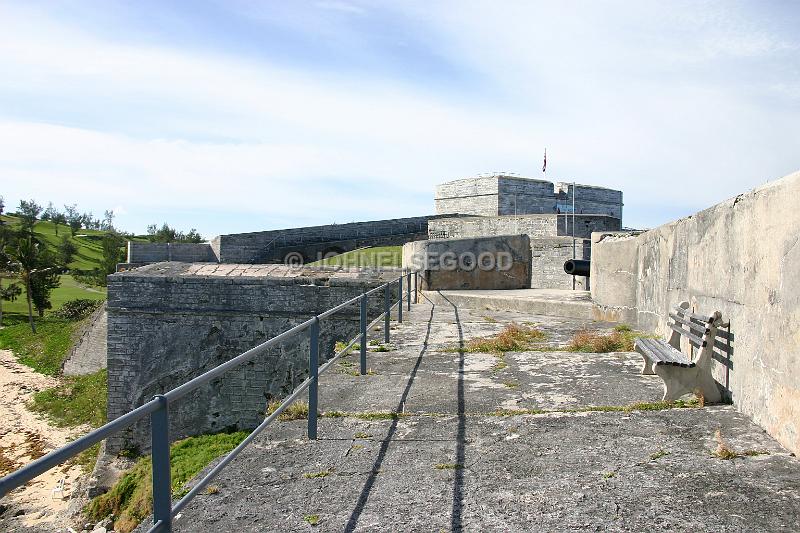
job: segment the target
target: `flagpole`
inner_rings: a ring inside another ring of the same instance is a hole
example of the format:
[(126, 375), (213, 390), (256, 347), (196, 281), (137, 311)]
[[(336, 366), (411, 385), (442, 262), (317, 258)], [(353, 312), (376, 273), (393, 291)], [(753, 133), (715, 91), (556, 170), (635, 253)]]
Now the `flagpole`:
[[(575, 213), (576, 191), (576, 184), (573, 180), (572, 200), (573, 202), (572, 209), (573, 207), (572, 220), (572, 224), (573, 224), (572, 228), (573, 250), (573, 260), (577, 259), (576, 258), (576, 250), (575, 227)], [(573, 276), (573, 291), (576, 288), (575, 283), (575, 276)]]

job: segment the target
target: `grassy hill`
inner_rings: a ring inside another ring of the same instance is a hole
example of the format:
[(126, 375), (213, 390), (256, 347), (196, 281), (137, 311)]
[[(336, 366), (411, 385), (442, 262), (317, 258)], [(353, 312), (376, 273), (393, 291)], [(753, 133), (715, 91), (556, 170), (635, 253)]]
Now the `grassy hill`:
[[(55, 234), (55, 225), (48, 221), (38, 221), (33, 229), (41, 240), (47, 243), (49, 247), (55, 248), (61, 240), (62, 236), (66, 235), (76, 246), (77, 252), (74, 259), (69, 265), (70, 270), (77, 270), (90, 271), (99, 266), (102, 255), (101, 241), (104, 231), (80, 229), (75, 237), (71, 236), (70, 227), (63, 225), (58, 226), (59, 235)], [(54, 307), (45, 314), (50, 314), (67, 301), (80, 298), (95, 299), (106, 299), (106, 287), (92, 287), (84, 285), (75, 280), (72, 275), (66, 274), (60, 277), (61, 286), (53, 290), (51, 294), (51, 301)], [(4, 322), (8, 319), (12, 322), (16, 322), (14, 315), (27, 315), (27, 305), (24, 292), (15, 302), (3, 302)], [(19, 220), (13, 216), (1, 215), (0, 219), (10, 226), (15, 227), (19, 225)], [(2, 285), (6, 286), (13, 281), (5, 278)]]
[[(73, 261), (68, 265), (71, 270), (91, 270), (99, 265), (102, 255), (102, 238), (105, 233), (104, 231), (82, 229), (77, 232), (76, 236), (72, 238), (69, 226), (63, 225), (58, 225), (58, 236), (54, 223), (47, 221), (39, 221), (34, 225), (34, 230), (38, 237), (55, 250), (65, 234), (77, 248), (77, 252)], [(19, 226), (19, 219), (13, 216), (1, 215), (0, 219), (12, 227)]]

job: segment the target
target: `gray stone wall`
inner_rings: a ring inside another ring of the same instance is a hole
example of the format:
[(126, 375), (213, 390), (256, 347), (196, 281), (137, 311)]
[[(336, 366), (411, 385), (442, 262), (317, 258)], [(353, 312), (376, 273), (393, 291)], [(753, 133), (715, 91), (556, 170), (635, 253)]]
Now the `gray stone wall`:
[[(531, 240), (532, 257), (531, 262), (531, 288), (563, 289), (573, 289), (573, 276), (566, 274), (564, 270), (564, 263), (568, 260), (573, 258), (573, 239), (568, 237), (537, 238)], [(590, 259), (591, 251), (590, 241), (586, 239), (577, 239), (575, 245), (575, 259)], [(575, 276), (575, 289), (584, 290), (589, 290), (589, 279), (582, 276)]]
[(552, 214), (572, 211), (573, 193), (575, 197), (575, 213), (580, 214), (594, 214), (610, 216), (622, 220), (622, 191), (587, 185), (578, 184), (574, 188), (572, 183), (554, 183), (544, 180), (518, 177), (499, 174), (494, 176), (489, 176), (451, 181), (436, 187), (435, 204), (437, 214), (460, 214), (484, 216), (493, 216), (535, 214)]
[[(797, 200), (800, 196), (800, 176), (798, 172), (683, 219), (637, 235), (607, 236), (599, 234), (593, 237), (592, 264), (592, 297), (607, 315), (618, 315), (644, 330), (666, 335), (667, 312), (681, 301), (689, 301), (694, 311), (705, 313), (721, 311), (734, 335), (732, 365), (727, 376), (730, 395), (738, 409), (746, 413), (791, 451), (800, 452), (800, 302), (800, 213)], [(724, 385), (725, 366), (717, 360), (714, 370), (717, 381)]]
[(569, 215), (536, 214), (532, 215), (483, 217), (476, 216), (450, 217), (438, 218), (429, 222), (428, 237), (432, 239), (441, 238), (470, 238), (496, 235), (527, 234), (531, 239), (560, 236), (572, 236), (573, 217), (576, 230), (575, 236), (582, 239), (589, 239), (592, 233), (598, 231), (616, 231), (621, 229), (620, 220), (614, 217), (598, 215)]
[(106, 367), (107, 361), (106, 341), (107, 337), (107, 313), (105, 302), (90, 317), (80, 331), (78, 339), (75, 343), (62, 364), (62, 374), (67, 375), (83, 375), (93, 373)]
[[(266, 275), (252, 265), (195, 265), (183, 263), (161, 263), (110, 276), (108, 287), (108, 415), (111, 420), (140, 405), (155, 395), (169, 390), (296, 325), (393, 277), (396, 273), (339, 272), (323, 269), (306, 269), (296, 272), (274, 264)], [(172, 438), (236, 428), (252, 428), (262, 421), (268, 400), (285, 396), (307, 376), (308, 343), (304, 335), (262, 355), (170, 406), (170, 428)], [(358, 306), (353, 306), (321, 322), (321, 362), (330, 356), (336, 341), (352, 338), (358, 332)], [(149, 445), (149, 425), (144, 422), (108, 442), (111, 453), (127, 448), (146, 449)], [(375, 318), (382, 310), (382, 297), (370, 298), (370, 317)], [(208, 275), (199, 273), (219, 269)]]
[(362, 246), (399, 245), (409, 241), (427, 238), (429, 217), (413, 217), (408, 218), (307, 227), (249, 233), (222, 235), (213, 240), (213, 245), (218, 251), (220, 263), (259, 263), (282, 262), (287, 253), (296, 251), (304, 255), (306, 260), (317, 260), (313, 252), (318, 251), (323, 253), (329, 250), (339, 253)]
[(217, 262), (217, 256), (209, 243), (151, 243), (128, 241), (128, 256), (127, 263), (136, 264), (143, 264), (167, 261), (194, 262)]
[(506, 235), (480, 238), (416, 241), (403, 245), (403, 267), (422, 274), (421, 288), (426, 290), (470, 289), (481, 290), (512, 289), (529, 288), (531, 268), (530, 243), (527, 235)]

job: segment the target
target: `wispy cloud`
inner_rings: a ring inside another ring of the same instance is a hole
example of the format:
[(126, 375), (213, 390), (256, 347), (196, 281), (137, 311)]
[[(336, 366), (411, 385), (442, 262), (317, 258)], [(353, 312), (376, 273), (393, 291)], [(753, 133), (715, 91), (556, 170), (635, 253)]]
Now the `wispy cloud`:
[[(751, 17), (724, 4), (689, 10), (678, 4), (510, 3), (497, 10), (484, 3), (379, 4), (373, 9), (351, 2), (316, 2), (287, 15), (287, 4), (278, 4), (279, 17), (260, 4), (240, 4), (229, 12), (230, 42), (214, 46), (150, 38), (147, 27), (127, 27), (123, 38), (40, 8), (0, 5), (0, 85), (0, 171), (7, 200), (32, 197), (79, 203), (99, 213), (110, 206), (125, 205), (125, 221), (139, 231), (159, 217), (197, 227), (207, 235), (279, 224), (314, 223), (430, 213), (435, 183), (485, 171), (506, 170), (538, 175), (542, 147), (548, 146), (548, 167), (554, 179), (571, 179), (624, 189), (629, 226), (663, 223), (664, 213), (687, 213), (797, 168), (800, 140), (794, 133), (800, 112), (797, 36), (784, 30), (786, 17)], [(237, 37), (234, 28), (244, 20), (264, 27), (260, 53), (236, 52), (256, 37)], [(288, 30), (308, 47), (273, 60), (269, 51)], [(369, 21), (370, 30), (333, 19), (304, 19), (309, 8)], [(325, 47), (328, 39), (343, 54), (334, 70), (326, 59), (313, 63), (314, 52)], [(384, 61), (380, 69), (364, 71), (364, 56)], [(636, 209), (654, 202), (670, 205), (671, 210)], [(436, 65), (445, 65), (430, 81), (422, 73)]]

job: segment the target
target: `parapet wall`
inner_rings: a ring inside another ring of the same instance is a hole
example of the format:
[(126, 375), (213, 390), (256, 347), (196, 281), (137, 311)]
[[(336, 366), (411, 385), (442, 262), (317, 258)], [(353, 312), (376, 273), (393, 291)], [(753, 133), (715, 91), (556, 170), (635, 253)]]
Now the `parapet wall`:
[(167, 261), (190, 262), (217, 262), (217, 256), (209, 243), (151, 243), (128, 241), (128, 256), (127, 263), (136, 264), (146, 264)]
[(408, 218), (307, 227), (249, 233), (222, 235), (213, 240), (212, 246), (218, 251), (219, 261), (223, 263), (259, 263), (282, 262), (287, 254), (295, 251), (303, 255), (305, 260), (316, 260), (315, 254), (331, 251), (339, 253), (363, 246), (379, 246), (400, 245), (409, 241), (427, 238), (429, 217), (413, 217)]
[[(108, 291), (108, 416), (110, 421), (155, 396), (169, 390), (310, 318), (398, 275), (394, 272), (335, 272), (324, 269), (291, 270), (281, 265), (237, 265), (161, 263), (109, 276)], [(305, 335), (300, 336), (235, 369), (170, 406), (170, 430), (172, 439), (235, 428), (252, 428), (262, 421), (268, 400), (285, 396), (307, 376), (308, 341)], [(359, 307), (355, 305), (321, 322), (320, 332), (320, 362), (325, 361), (333, 352), (334, 342), (348, 340), (358, 333)], [(110, 452), (132, 447), (146, 450), (149, 446), (149, 425), (142, 423), (108, 442)], [(369, 314), (373, 318), (382, 312), (382, 295), (370, 300)]]
[[(631, 322), (642, 329), (665, 335), (667, 312), (681, 301), (689, 301), (696, 312), (708, 313), (719, 310), (730, 323), (734, 339), (729, 388), (734, 404), (794, 453), (800, 451), (800, 295), (800, 171), (688, 217), (638, 235), (593, 235), (591, 274), (593, 299), (606, 313)], [(715, 361), (715, 376), (724, 384), (725, 366)]]

